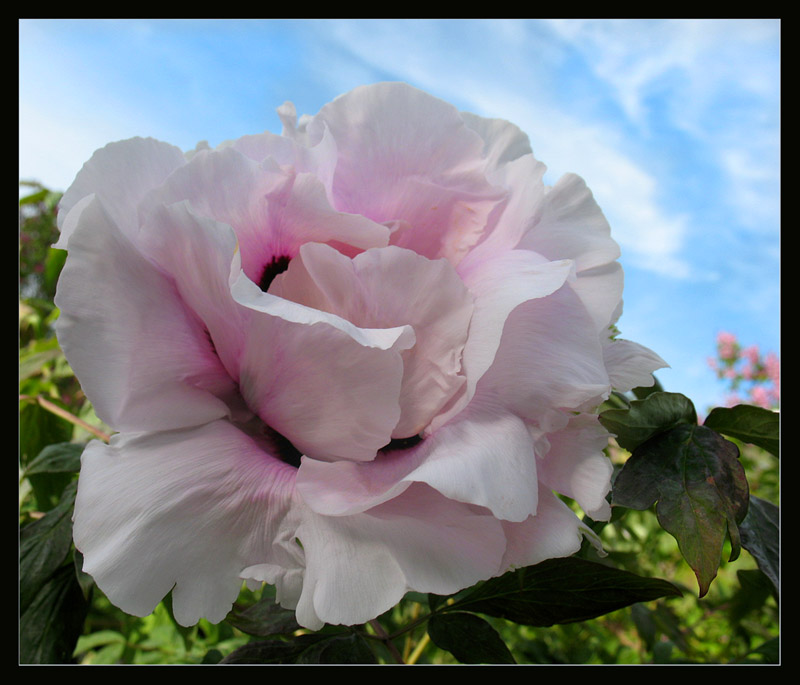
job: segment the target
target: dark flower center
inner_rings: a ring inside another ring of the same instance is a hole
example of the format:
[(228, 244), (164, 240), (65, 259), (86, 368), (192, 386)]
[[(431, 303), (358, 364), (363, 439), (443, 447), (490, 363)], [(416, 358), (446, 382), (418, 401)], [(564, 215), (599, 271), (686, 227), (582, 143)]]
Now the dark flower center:
[(409, 437), (392, 439), (389, 443), (380, 449), (379, 451), (384, 452), (407, 449), (413, 447), (422, 441), (422, 437), (419, 435), (415, 435)]
[(302, 454), (287, 438), (270, 427), (264, 424), (263, 433), (269, 439), (277, 457), (287, 464), (296, 468), (299, 468)]
[(275, 277), (287, 269), (292, 257), (285, 256), (277, 256), (272, 258), (271, 262), (265, 265), (260, 279), (258, 285), (263, 292), (267, 292), (268, 288)]

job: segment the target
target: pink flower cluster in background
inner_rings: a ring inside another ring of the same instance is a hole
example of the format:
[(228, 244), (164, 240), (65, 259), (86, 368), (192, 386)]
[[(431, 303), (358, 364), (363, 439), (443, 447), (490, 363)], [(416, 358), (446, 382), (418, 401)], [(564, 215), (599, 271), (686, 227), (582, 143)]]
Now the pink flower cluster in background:
[(743, 347), (733, 333), (722, 331), (717, 336), (717, 358), (708, 359), (709, 366), (714, 369), (718, 378), (726, 381), (729, 389), (725, 402), (729, 406), (745, 403), (772, 409), (777, 408), (780, 401), (780, 361), (777, 355), (773, 352), (762, 355), (757, 345)]

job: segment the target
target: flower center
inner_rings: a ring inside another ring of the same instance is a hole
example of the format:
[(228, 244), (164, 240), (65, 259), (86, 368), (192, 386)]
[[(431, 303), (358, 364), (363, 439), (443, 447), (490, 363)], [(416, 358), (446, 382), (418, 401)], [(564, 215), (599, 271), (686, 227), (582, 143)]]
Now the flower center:
[(415, 435), (405, 438), (397, 438), (393, 439), (386, 445), (379, 450), (381, 452), (386, 452), (411, 448), (418, 444), (422, 441), (422, 437), (419, 435)]
[(264, 436), (268, 438), (275, 453), (275, 455), (285, 463), (296, 468), (299, 468), (302, 454), (287, 438), (264, 423), (262, 431)]
[(267, 292), (270, 285), (276, 276), (285, 271), (288, 267), (291, 257), (285, 255), (272, 258), (271, 262), (267, 263), (264, 268), (258, 284), (260, 288), (263, 292)]

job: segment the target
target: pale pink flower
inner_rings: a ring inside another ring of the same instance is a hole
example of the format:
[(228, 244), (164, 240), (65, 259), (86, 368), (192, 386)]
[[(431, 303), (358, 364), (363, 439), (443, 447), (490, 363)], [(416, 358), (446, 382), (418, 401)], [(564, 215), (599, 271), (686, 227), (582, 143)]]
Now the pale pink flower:
[(720, 332), (717, 336), (718, 353), (720, 358), (723, 360), (731, 360), (736, 358), (738, 350), (738, 342), (736, 336), (728, 332)]
[(113, 603), (136, 615), (148, 614), (171, 589), (175, 616), (183, 624), (224, 619), (243, 582), (276, 584), (278, 600), (305, 626), (362, 623), (390, 608), (409, 590), (448, 594), (513, 568), (576, 552), (586, 528), (553, 491), (569, 496), (594, 518), (607, 518), (611, 465), (602, 452), (608, 438), (594, 411), (611, 390), (653, 384), (651, 372), (665, 364), (655, 353), (612, 335), (621, 310), (622, 273), (607, 222), (581, 179), (569, 174), (548, 189), (525, 135), (509, 122), (471, 116), (402, 83), (356, 88), (298, 123), (292, 105), (280, 107), (284, 133), (253, 135), (189, 154), (149, 138), (110, 144), (91, 157), (61, 201), (59, 246), (69, 251), (58, 289), (58, 337), (98, 416), (116, 431), (109, 444), (90, 442), (83, 455), (73, 533), (88, 571)]
[(758, 385), (752, 388), (750, 394), (750, 399), (751, 403), (761, 407), (769, 409), (771, 406), (771, 398), (768, 390), (762, 386)]
[(760, 355), (759, 350), (757, 345), (751, 345), (741, 350), (741, 355), (750, 362), (753, 366), (759, 365), (760, 361)]

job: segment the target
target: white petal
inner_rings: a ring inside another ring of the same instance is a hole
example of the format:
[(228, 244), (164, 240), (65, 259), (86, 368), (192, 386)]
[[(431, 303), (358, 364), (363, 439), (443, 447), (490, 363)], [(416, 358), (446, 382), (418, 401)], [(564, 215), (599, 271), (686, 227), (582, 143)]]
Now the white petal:
[[(468, 271), (459, 270), (466, 285), (474, 296), (474, 309), (468, 338), (463, 355), (463, 367), (467, 380), (466, 393), (459, 403), (437, 418), (434, 424), (438, 427), (467, 404), (474, 394), (479, 381), (494, 362), (502, 339), (507, 320), (514, 310), (524, 303), (547, 297), (562, 287), (573, 271), (573, 264), (567, 260), (559, 262), (548, 262), (535, 253), (525, 250), (519, 250), (500, 254), (487, 261), (471, 264)], [(537, 347), (529, 347), (531, 357)], [(520, 381), (507, 379), (515, 385)]]
[(82, 213), (80, 222), (70, 238), (70, 251), (60, 278), (55, 302), (61, 311), (56, 327), (61, 346), (100, 418), (116, 430), (155, 430), (197, 425), (226, 415), (230, 409), (218, 398), (226, 398), (235, 393), (234, 384), (217, 358), (201, 323), (185, 306), (172, 282), (154, 265), (144, 258), (120, 232), (96, 198)]
[(403, 353), (404, 371), (400, 400), (401, 418), (392, 436), (401, 438), (417, 435), (462, 386), (465, 378), (461, 375), (461, 354), (467, 335), (472, 309), (472, 298), (447, 260), (429, 260), (410, 251), (393, 246), (368, 250), (351, 260), (330, 247), (322, 244), (305, 244), (286, 272), (277, 277), (270, 288), (270, 293), (344, 318), (362, 328), (390, 328), (407, 324), (413, 327), (416, 337), (415, 346)]
[(518, 523), (504, 522), (503, 527), (508, 543), (503, 563), (504, 568), (515, 568), (533, 565), (548, 559), (566, 557), (576, 553), (581, 547), (583, 527), (579, 519), (566, 504), (553, 495), (546, 487), (542, 486), (539, 495), (539, 506), (536, 515)]
[(178, 292), (186, 307), (196, 314), (207, 330), (216, 351), (231, 377), (238, 378), (246, 316), (246, 310), (233, 300), (230, 289), (233, 274), (238, 275), (240, 270), (236, 236), (229, 226), (194, 214), (185, 201), (174, 205), (155, 208), (150, 214), (147, 224), (141, 230), (139, 240), (143, 251), (174, 280)]
[(374, 461), (359, 464), (302, 462), (297, 479), (298, 491), (312, 509), (320, 513), (337, 516), (362, 512), (396, 497), (415, 482), (425, 483), (452, 500), (485, 507), (499, 519), (521, 521), (537, 511), (537, 473), (532, 439), (524, 423), (511, 413), (496, 413), (480, 407), (476, 403), (461, 415), (429, 436), (414, 449), (381, 453)]
[(608, 223), (582, 178), (572, 174), (565, 174), (545, 195), (543, 200), (538, 206), (534, 224), (522, 239), (517, 247), (534, 250), (551, 259), (574, 259), (578, 272), (607, 264), (617, 259), (620, 254), (618, 245), (611, 237)]
[(135, 138), (128, 140), (112, 143), (97, 151), (81, 170), (59, 203), (58, 224), (62, 234), (55, 246), (66, 250), (69, 238), (87, 204), (86, 197), (94, 194), (103, 204), (113, 221), (125, 235), (132, 239), (138, 228), (138, 207), (146, 193), (161, 184), (168, 175), (186, 163), (183, 153), (177, 147), (152, 139)]
[(546, 455), (540, 460), (539, 479), (551, 488), (577, 501), (583, 510), (595, 520), (609, 520), (610, 508), (605, 498), (611, 487), (612, 464), (603, 451), (608, 444), (609, 434), (598, 421), (596, 416), (583, 414), (572, 419), (569, 425), (562, 430), (548, 435), (550, 447)]
[(658, 355), (642, 345), (622, 339), (605, 340), (603, 350), (605, 362), (608, 369), (612, 387), (621, 392), (626, 392), (637, 387), (649, 387), (653, 385), (655, 380), (652, 374), (656, 369), (668, 367), (667, 363)]
[(313, 624), (315, 617), (327, 623), (352, 625), (365, 622), (394, 606), (408, 590), (441, 594), (451, 593), (497, 574), (505, 545), (500, 524), (495, 518), (474, 508), (448, 500), (425, 486), (417, 485), (399, 497), (367, 513), (346, 517), (309, 516), (297, 532), (305, 552), (307, 566), (302, 595), (297, 606), (298, 621), (303, 625)]
[(341, 318), (263, 292), (243, 275), (233, 285), (234, 298), (258, 314), (250, 318), (241, 365), (240, 388), (247, 403), (265, 422), (284, 436), (302, 453), (317, 459), (372, 459), (379, 448), (387, 444), (400, 416), (399, 397), (403, 371), (401, 352), (415, 343), (413, 328), (403, 326), (387, 329), (361, 329)]
[(179, 623), (189, 626), (204, 617), (215, 623), (224, 618), (241, 589), (240, 571), (249, 566), (281, 559), (271, 549), (289, 509), (295, 469), (266, 454), (255, 442), (227, 422), (222, 421), (183, 431), (114, 436), (109, 446), (93, 440), (84, 451), (74, 518), (74, 540), (84, 556), (84, 570), (92, 576), (106, 595), (124, 611), (140, 616), (150, 613), (169, 590), (173, 589), (173, 610)]
[(603, 358), (603, 352), (594, 323), (571, 286), (567, 283), (551, 295), (523, 303), (511, 313), (505, 323), (501, 340), (492, 365), (478, 382), (475, 397), (483, 395), (488, 400), (494, 396), (496, 402), (536, 425), (544, 427), (552, 413), (565, 409), (583, 409), (600, 403), (611, 389)]
[(430, 258), (446, 256), (456, 262), (469, 246), (477, 242), (492, 210), (506, 194), (488, 183), (484, 173), (483, 142), (478, 134), (469, 128), (454, 107), (406, 84), (383, 83), (355, 89), (323, 107), (308, 125), (309, 140), (316, 143), (327, 129), (335, 139), (338, 157), (332, 192), (335, 207), (340, 211), (358, 213), (378, 222), (403, 221), (408, 230), (396, 231), (392, 242)]

